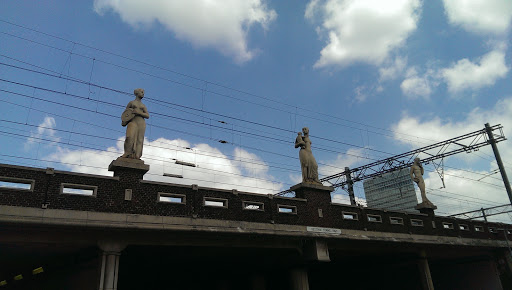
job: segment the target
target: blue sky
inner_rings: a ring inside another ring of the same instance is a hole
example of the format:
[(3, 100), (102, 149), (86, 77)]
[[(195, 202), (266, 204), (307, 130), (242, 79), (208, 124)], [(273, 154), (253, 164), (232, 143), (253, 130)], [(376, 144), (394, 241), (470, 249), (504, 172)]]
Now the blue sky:
[[(288, 1), (238, 0), (228, 1), (54, 1), (3, 1), (0, 16), (0, 95), (3, 101), (0, 136), (2, 143), (1, 162), (101, 174), (112, 174), (105, 170), (111, 161), (121, 155), (124, 130), (118, 117), (132, 97), (133, 88), (145, 88), (149, 114), (143, 158), (151, 167), (147, 179), (274, 194), (300, 181), (298, 151), (292, 146), (297, 133), (304, 125), (310, 128), (313, 150), (322, 176), (342, 171), (345, 166), (354, 167), (483, 128), (484, 123), (503, 124), (506, 137), (512, 135), (512, 104), (510, 68), (510, 30), (512, 15), (512, 2), (508, 0), (362, 1), (334, 0)], [(492, 174), (496, 168), (490, 147), (478, 152), (447, 158), (445, 162), (445, 189), (439, 189), (440, 181), (432, 166), (427, 166), (426, 181), (430, 196), (442, 215), (507, 203), (508, 199), (498, 175)], [(512, 169), (512, 146), (506, 141), (499, 144), (506, 166)], [(339, 188), (334, 195), (336, 201), (346, 203), (346, 192)], [(196, 163), (197, 169), (174, 164), (175, 159)], [(181, 174), (183, 179), (163, 177), (163, 173)], [(362, 184), (357, 184), (355, 193), (363, 200)]]

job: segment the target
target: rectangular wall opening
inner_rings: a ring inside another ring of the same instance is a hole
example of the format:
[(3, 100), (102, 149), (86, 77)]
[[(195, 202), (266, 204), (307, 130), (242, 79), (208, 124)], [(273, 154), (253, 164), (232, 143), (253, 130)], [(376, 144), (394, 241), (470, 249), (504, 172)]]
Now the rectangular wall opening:
[(264, 204), (260, 202), (247, 201), (243, 201), (243, 203), (242, 205), (244, 210), (251, 210), (260, 211), (264, 211)]
[(475, 232), (483, 232), (484, 230), (483, 226), (475, 226), (474, 229), (475, 227)]
[(33, 191), (34, 185), (35, 185), (35, 181), (30, 179), (14, 178), (8, 177), (0, 177), (0, 188), (4, 188), (17, 190), (26, 191)]
[(390, 223), (393, 224), (398, 225), (402, 225), (404, 224), (403, 219), (404, 218), (396, 217), (390, 217)]
[(469, 231), (469, 226), (465, 224), (459, 224), (459, 228), (460, 230)]
[(95, 197), (97, 193), (97, 186), (87, 185), (62, 183), (60, 193), (63, 194), (77, 195), (84, 196), (90, 196)]
[(368, 214), (367, 217), (369, 222), (374, 222), (381, 223), (382, 221), (382, 219), (380, 215), (374, 215)]
[(342, 212), (343, 218), (343, 219), (348, 220), (358, 220), (358, 216), (357, 213), (349, 212)]
[(186, 204), (186, 195), (181, 194), (165, 193), (159, 192), (158, 195), (158, 202), (170, 203), (177, 204)]
[(280, 205), (278, 205), (278, 212), (281, 213), (293, 214), (297, 214), (297, 210), (296, 206)]
[(446, 229), (454, 229), (453, 223), (451, 223), (443, 222), (442, 225), (443, 223), (443, 228)]
[(228, 201), (227, 199), (208, 197), (204, 197), (204, 200), (203, 205), (206, 206), (211, 207), (228, 208)]
[(423, 221), (424, 220), (416, 219), (411, 219), (411, 225), (414, 226), (422, 227), (424, 226)]

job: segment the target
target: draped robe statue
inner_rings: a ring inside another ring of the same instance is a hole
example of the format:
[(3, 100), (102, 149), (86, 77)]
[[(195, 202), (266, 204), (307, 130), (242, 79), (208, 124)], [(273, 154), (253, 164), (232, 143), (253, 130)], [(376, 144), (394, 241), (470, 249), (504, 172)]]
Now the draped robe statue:
[[(312, 153), (311, 146), (311, 142), (309, 136), (309, 130), (307, 127), (303, 127), (301, 132), (298, 133), (295, 144), (295, 149), (300, 147), (299, 156), (302, 173), (302, 179), (304, 183), (312, 183), (321, 184), (318, 178), (318, 166), (316, 161)], [(303, 132), (304, 136), (301, 136)]]
[(144, 90), (139, 88), (134, 90), (135, 100), (130, 101), (122, 115), (122, 126), (126, 126), (126, 137), (124, 145), (124, 153), (121, 157), (125, 158), (140, 159), (142, 155), (143, 144), (146, 125), (144, 119), (149, 118), (149, 114), (145, 105), (141, 101), (144, 96)]

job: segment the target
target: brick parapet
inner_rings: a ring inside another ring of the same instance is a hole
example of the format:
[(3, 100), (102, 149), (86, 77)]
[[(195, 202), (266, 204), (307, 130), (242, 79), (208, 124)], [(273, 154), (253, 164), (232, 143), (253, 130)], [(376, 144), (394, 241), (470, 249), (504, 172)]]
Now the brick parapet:
[[(308, 189), (300, 194), (305, 198), (282, 198), (276, 196), (199, 187), (195, 189), (191, 186), (146, 181), (142, 181), (136, 177), (123, 180), (127, 176), (109, 177), (60, 171), (49, 174), (43, 169), (0, 164), (0, 177), (15, 178), (34, 181), (33, 191), (13, 189), (0, 187), (0, 205), (39, 208), (45, 203), (45, 196), (49, 209), (63, 209), (95, 212), (118, 213), (225, 220), (295, 225), (409, 234), (504, 240), (505, 231), (512, 231), (512, 225), (465, 220), (446, 217), (390, 211), (346, 205), (332, 204), (329, 192), (324, 190)], [(61, 194), (61, 183), (98, 187), (96, 196), (87, 196), (72, 194)], [(185, 197), (184, 203), (170, 203), (157, 201), (159, 193), (180, 195)], [(204, 206), (205, 197), (227, 202), (225, 207)], [(262, 206), (261, 210), (243, 209), (244, 202), (256, 203)], [(125, 189), (132, 189), (132, 200), (125, 200)], [(289, 208), (292, 212), (279, 212), (278, 206)], [(403, 224), (393, 224), (391, 218)]]

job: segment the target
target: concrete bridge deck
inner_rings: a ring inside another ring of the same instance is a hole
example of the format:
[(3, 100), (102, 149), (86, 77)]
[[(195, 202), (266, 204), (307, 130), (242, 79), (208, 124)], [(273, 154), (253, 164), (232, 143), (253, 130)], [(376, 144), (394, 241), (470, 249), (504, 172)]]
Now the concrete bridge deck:
[[(0, 164), (0, 181), (24, 185), (22, 189), (0, 187), (0, 253), (4, 261), (0, 267), (0, 281), (6, 280), (5, 289), (27, 289), (40, 286), (75, 289), (214, 289), (369, 289), (388, 287), (395, 289), (497, 289), (506, 289), (511, 285), (509, 240), (512, 236), (512, 225), (470, 221), (424, 214), (387, 211), (331, 203), (329, 190), (307, 186), (297, 189), (297, 198), (288, 198), (226, 190), (144, 181), (141, 172), (127, 170), (108, 177)], [(45, 264), (45, 273), (31, 276), (30, 270)], [(25, 273), (23, 280), (12, 280), (18, 272)], [(85, 190), (78, 193), (65, 193), (71, 189)]]

